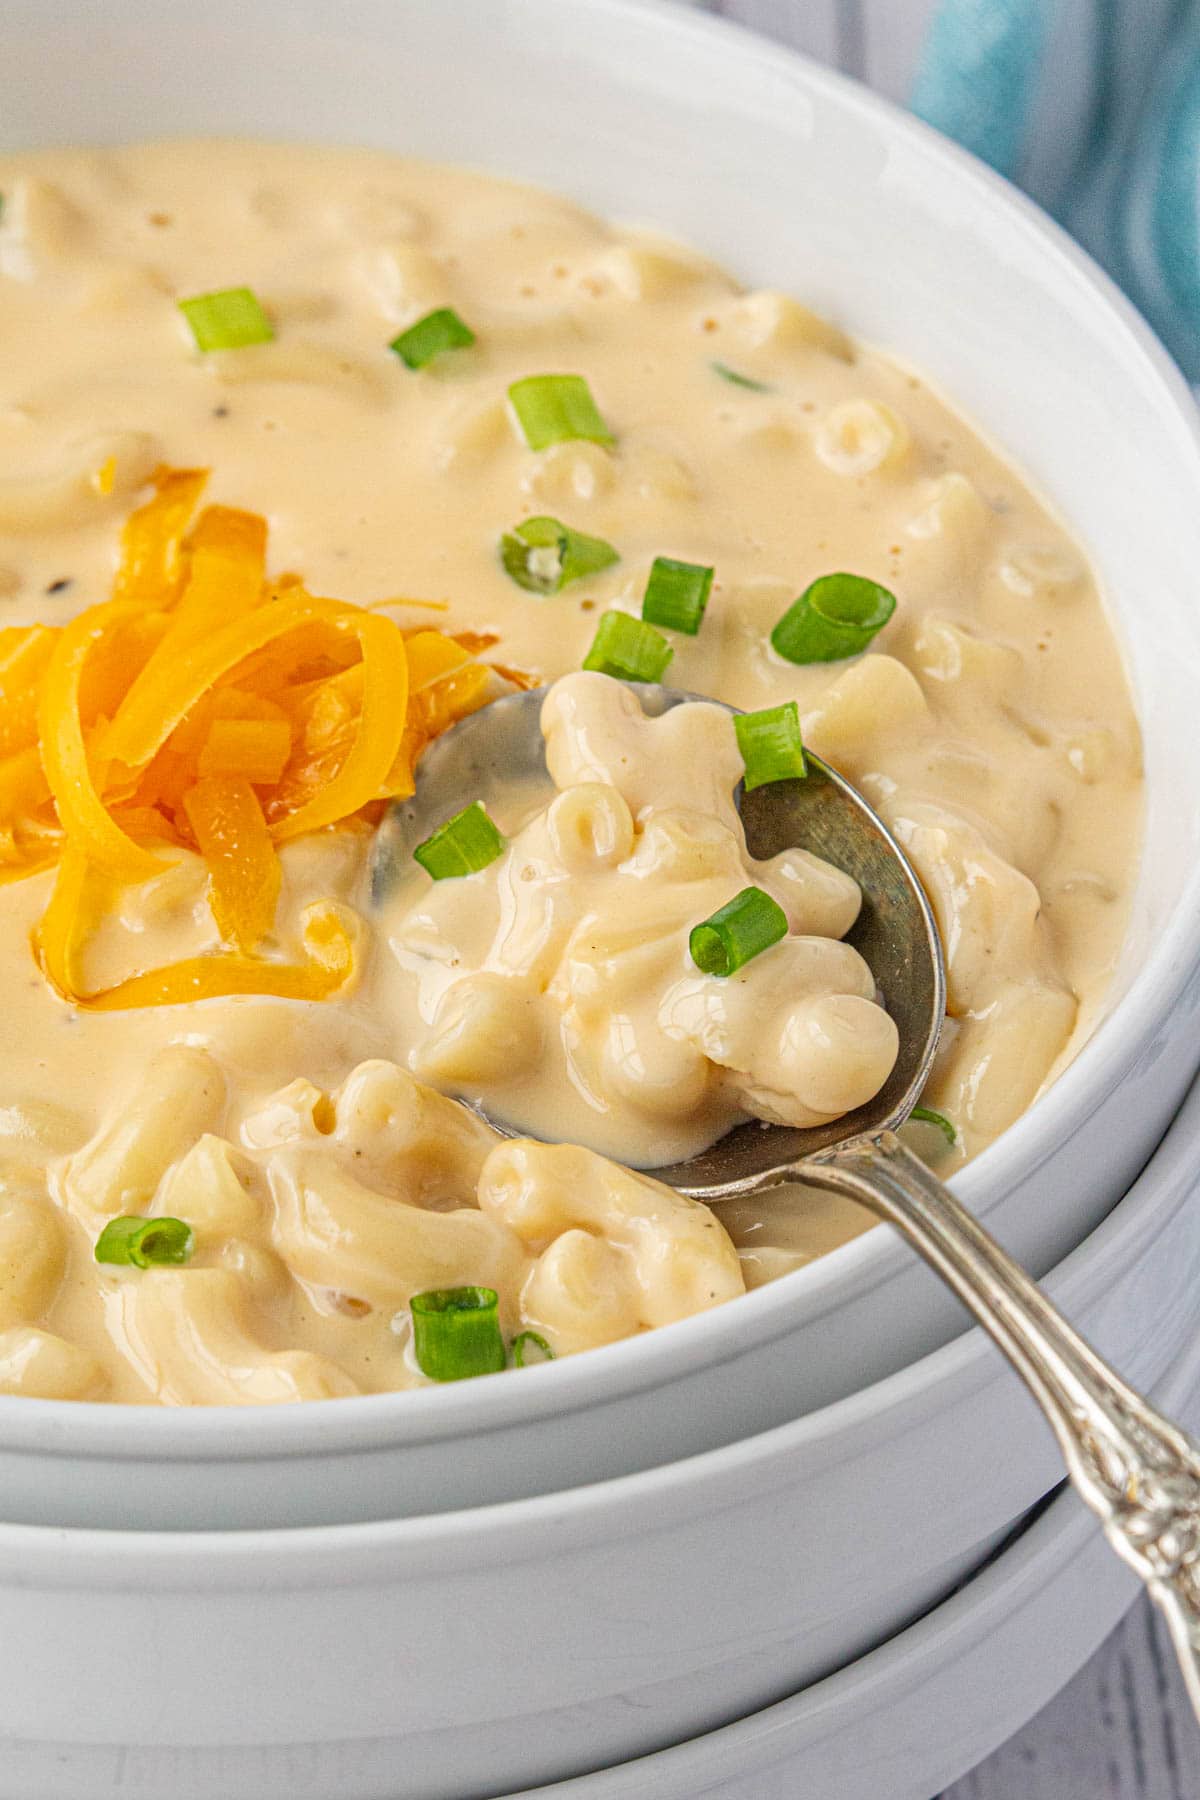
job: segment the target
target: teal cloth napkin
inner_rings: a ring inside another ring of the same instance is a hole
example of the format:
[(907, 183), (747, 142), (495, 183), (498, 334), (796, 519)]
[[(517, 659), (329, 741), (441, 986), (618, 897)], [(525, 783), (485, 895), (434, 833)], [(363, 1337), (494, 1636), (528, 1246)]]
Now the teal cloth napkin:
[(1200, 0), (939, 0), (925, 39), (911, 97), (912, 110), (1027, 189), (1096, 256), (1150, 319), (1192, 382), (1200, 381)]

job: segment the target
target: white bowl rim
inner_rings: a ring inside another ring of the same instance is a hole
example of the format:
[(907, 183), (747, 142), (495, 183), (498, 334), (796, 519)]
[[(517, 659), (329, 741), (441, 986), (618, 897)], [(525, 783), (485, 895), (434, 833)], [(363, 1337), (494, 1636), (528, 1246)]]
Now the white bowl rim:
[[(485, 1378), (434, 1388), (395, 1391), (294, 1406), (249, 1405), (174, 1409), (0, 1396), (0, 1443), (70, 1456), (164, 1459), (282, 1457), (483, 1433), (643, 1391), (791, 1330), (799, 1308), (812, 1320), (841, 1306), (849, 1288), (859, 1297), (890, 1279), (911, 1251), (890, 1231), (870, 1230), (809, 1264), (707, 1313), (549, 1365), (526, 1368), (519, 1382)], [(954, 170), (960, 180), (1040, 246), (1064, 283), (1086, 299), (1104, 301), (1144, 365), (1146, 384), (1181, 434), (1180, 450), (1190, 449), (1200, 493), (1200, 411), (1181, 372), (1142, 315), (1090, 255), (1027, 196), (967, 151), (897, 105), (786, 45), (763, 38), (735, 21), (657, 0), (575, 0), (575, 6), (602, 19), (657, 20), (667, 32), (713, 36), (731, 52), (761, 63), (885, 133), (905, 137)], [(951, 1179), (954, 1192), (981, 1217), (1051, 1157), (1065, 1136), (1083, 1128), (1137, 1054), (1141, 1037), (1177, 998), (1179, 972), (1200, 964), (1200, 867), (1198, 863), (1145, 962), (1117, 1007), (1099, 1025), (1048, 1091), (993, 1144)], [(993, 1170), (1009, 1171), (988, 1198)], [(550, 8), (557, 0), (522, 0), (526, 6)], [(940, 1352), (910, 1366), (928, 1370)]]
[[(1015, 1380), (980, 1327), (971, 1329), (927, 1356), (816, 1411), (746, 1438), (667, 1463), (562, 1490), (451, 1511), (333, 1524), (178, 1531), (0, 1523), (0, 1583), (21, 1573), (54, 1586), (71, 1586), (84, 1568), (89, 1582), (114, 1589), (129, 1586), (131, 1565), (140, 1584), (165, 1589), (184, 1579), (192, 1557), (204, 1562), (206, 1584), (241, 1581), (247, 1559), (291, 1574), (293, 1586), (346, 1585), (372, 1578), (378, 1554), (391, 1555), (415, 1578), (430, 1574), (430, 1556), (451, 1557), (458, 1568), (504, 1558), (512, 1563), (531, 1560), (552, 1532), (557, 1553), (625, 1537), (632, 1527), (670, 1530), (681, 1518), (737, 1507), (743, 1489), (785, 1484), (797, 1458), (810, 1468), (851, 1458), (911, 1429), (913, 1411), (953, 1400), (960, 1404), (996, 1379)], [(1055, 1270), (1045, 1286), (1068, 1314), (1082, 1310), (1089, 1297), (1108, 1290), (1177, 1212), (1194, 1201), (1194, 1140), (1200, 1121), (1199, 1077), (1157, 1153), (1117, 1207)], [(1179, 1363), (1196, 1355), (1185, 1348), (1163, 1379), (1170, 1386)]]

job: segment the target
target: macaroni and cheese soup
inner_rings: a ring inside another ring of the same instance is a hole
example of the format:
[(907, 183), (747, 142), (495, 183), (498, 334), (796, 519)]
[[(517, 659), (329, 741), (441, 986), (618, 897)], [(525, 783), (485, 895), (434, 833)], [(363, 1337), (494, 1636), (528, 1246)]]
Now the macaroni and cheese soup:
[[(0, 159), (0, 1134), (0, 1393), (165, 1404), (258, 1403), (391, 1390), (585, 1350), (691, 1315), (823, 1254), (870, 1224), (839, 1197), (791, 1189), (710, 1211), (639, 1173), (702, 1148), (747, 1116), (806, 1124), (851, 1112), (887, 1080), (898, 1042), (870, 970), (844, 941), (862, 898), (850, 878), (800, 847), (762, 863), (749, 856), (732, 798), (737, 781), (799, 777), (805, 745), (851, 778), (905, 845), (935, 908), (948, 960), (948, 1022), (910, 1143), (946, 1174), (997, 1138), (1068, 1061), (1096, 1022), (1124, 931), (1140, 822), (1140, 741), (1119, 657), (1083, 554), (1011, 467), (911, 371), (777, 292), (752, 291), (678, 244), (597, 221), (561, 197), (370, 152), (212, 141)], [(497, 824), (472, 795), (394, 879), (377, 879), (389, 808), (412, 794), (430, 740), (504, 693), (541, 686), (551, 799)], [(727, 703), (752, 721), (699, 701), (643, 715), (638, 679)]]

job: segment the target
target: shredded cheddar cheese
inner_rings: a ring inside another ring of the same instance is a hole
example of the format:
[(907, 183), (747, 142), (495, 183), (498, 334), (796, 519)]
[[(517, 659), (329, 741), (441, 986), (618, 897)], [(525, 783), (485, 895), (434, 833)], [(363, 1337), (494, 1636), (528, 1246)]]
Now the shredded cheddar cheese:
[[(312, 595), (294, 573), (272, 582), (266, 576), (266, 521), (257, 515), (214, 504), (195, 517), (208, 472), (160, 469), (154, 495), (126, 521), (112, 598), (90, 607), (61, 629), (41, 625), (0, 631), (0, 882), (58, 865), (53, 897), (35, 935), (35, 952), (47, 978), (64, 998), (81, 1007), (109, 1010), (244, 992), (321, 999), (351, 979), (355, 936), (344, 909), (322, 902), (305, 914), (302, 962), (290, 964), (267, 952), (280, 888), (278, 844), (309, 832), (378, 816), (379, 803), (412, 793), (414, 765), (429, 740), (482, 703), (492, 675), (465, 643), (430, 628), (407, 635), (380, 612)], [(99, 993), (88, 989), (80, 969), (86, 944), (123, 885), (160, 874), (179, 847), (200, 852), (208, 868), (210, 905), (223, 950), (139, 975)]]

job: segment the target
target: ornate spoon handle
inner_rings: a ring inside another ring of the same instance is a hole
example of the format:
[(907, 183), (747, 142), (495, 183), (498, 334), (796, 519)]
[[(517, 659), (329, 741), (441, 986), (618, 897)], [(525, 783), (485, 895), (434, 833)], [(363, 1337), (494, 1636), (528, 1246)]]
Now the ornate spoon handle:
[(1165, 1616), (1196, 1714), (1200, 1720), (1200, 1447), (1123, 1382), (1065, 1320), (1025, 1272), (890, 1131), (803, 1161), (794, 1170), (798, 1179), (848, 1195), (897, 1227), (954, 1291), (1023, 1377), (1055, 1432), (1074, 1486), (1102, 1523), (1110, 1544), (1141, 1578)]

